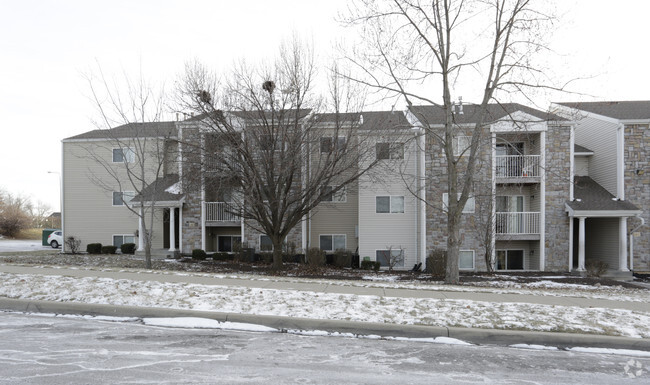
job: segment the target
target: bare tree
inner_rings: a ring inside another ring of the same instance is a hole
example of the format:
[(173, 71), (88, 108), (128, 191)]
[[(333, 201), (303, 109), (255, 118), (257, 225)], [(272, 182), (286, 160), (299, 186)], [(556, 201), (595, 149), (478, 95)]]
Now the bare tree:
[[(352, 9), (352, 16), (347, 20), (353, 25), (361, 25), (365, 39), (371, 46), (351, 59), (360, 72), (354, 79), (391, 96), (403, 98), (409, 106), (420, 103), (430, 104), (441, 108), (444, 112), (443, 122), (428, 122), (423, 118), (423, 129), (434, 144), (442, 148), (446, 164), (447, 180), (446, 192), (450, 198), (447, 207), (447, 259), (445, 283), (458, 283), (461, 218), (464, 206), (472, 194), (474, 174), (479, 157), (479, 150), (485, 124), (489, 122), (489, 103), (496, 101), (497, 93), (504, 95), (521, 94), (525, 99), (527, 87), (542, 87), (546, 79), (543, 72), (531, 62), (535, 55), (543, 50), (542, 30), (549, 18), (533, 6), (532, 0), (435, 0), (426, 2), (417, 0), (388, 0), (383, 2), (359, 0)], [(477, 94), (481, 94), (480, 102), (474, 111), (471, 142), (466, 150), (459, 154), (454, 152), (454, 139), (458, 133), (452, 93), (463, 79), (479, 88)]]
[(50, 205), (39, 200), (34, 206), (33, 204), (30, 210), (30, 215), (32, 219), (32, 225), (36, 228), (40, 228), (44, 227), (46, 223), (48, 218), (48, 214), (52, 213), (52, 209)]
[(91, 161), (97, 167), (89, 168), (89, 177), (94, 184), (108, 192), (113, 192), (113, 201), (119, 200), (138, 220), (141, 230), (136, 234), (145, 251), (145, 268), (151, 268), (151, 253), (154, 221), (156, 217), (155, 204), (165, 187), (160, 182), (165, 175), (168, 163), (170, 144), (175, 142), (176, 133), (174, 123), (161, 122), (164, 104), (164, 89), (157, 90), (143, 79), (141, 74), (139, 80), (133, 81), (126, 75), (121, 79), (107, 79), (100, 67), (96, 73), (87, 76), (92, 101), (97, 108), (99, 119), (94, 123), (100, 131), (102, 140), (93, 142), (85, 147), (85, 154), (81, 155)]
[[(282, 244), (294, 229), (305, 220), (322, 201), (329, 200), (351, 186), (363, 175), (368, 175), (377, 163), (372, 136), (380, 134), (369, 129), (360, 112), (363, 93), (335, 68), (328, 71), (329, 95), (315, 93), (316, 71), (313, 52), (309, 47), (295, 40), (280, 47), (278, 59), (257, 68), (241, 63), (220, 81), (199, 64), (188, 65), (185, 78), (180, 83), (180, 93), (183, 107), (196, 113), (195, 118), (201, 128), (198, 139), (183, 138), (183, 144), (190, 148), (195, 145), (202, 155), (183, 158), (183, 177), (201, 175), (202, 187), (213, 191), (231, 190), (232, 212), (243, 217), (248, 226), (269, 237), (273, 245), (273, 267), (282, 267)], [(193, 163), (197, 172), (190, 171)]]
[(18, 195), (14, 195), (10, 193), (0, 190), (0, 234), (10, 237), (16, 237), (20, 232), (28, 227), (30, 223), (30, 217), (31, 203), (28, 198)]

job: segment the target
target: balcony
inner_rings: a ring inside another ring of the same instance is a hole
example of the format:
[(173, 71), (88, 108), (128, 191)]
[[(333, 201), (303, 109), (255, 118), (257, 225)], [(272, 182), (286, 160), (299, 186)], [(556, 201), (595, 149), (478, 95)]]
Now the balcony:
[(240, 221), (240, 216), (236, 214), (239, 210), (234, 204), (227, 202), (205, 202), (204, 206), (205, 212), (205, 221), (214, 224), (223, 226), (239, 225)]
[(540, 181), (540, 155), (499, 155), (495, 156), (496, 170), (496, 175), (498, 183), (535, 183)]
[(539, 239), (540, 229), (540, 212), (496, 212), (496, 229), (497, 239), (520, 239), (524, 240)]

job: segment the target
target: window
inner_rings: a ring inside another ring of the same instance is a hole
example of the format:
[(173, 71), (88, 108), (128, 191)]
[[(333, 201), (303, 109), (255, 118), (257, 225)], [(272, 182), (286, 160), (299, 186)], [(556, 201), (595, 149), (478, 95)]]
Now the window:
[(135, 236), (131, 235), (113, 235), (113, 246), (120, 248), (122, 244), (127, 243), (135, 243)]
[(260, 238), (259, 247), (261, 251), (273, 251), (273, 245), (270, 237), (266, 235), (260, 235)]
[[(475, 199), (472, 195), (468, 199), (462, 212), (465, 213), (474, 213), (475, 211)], [(443, 193), (443, 212), (447, 213), (448, 205), (448, 193)], [(459, 192), (458, 197), (460, 197), (460, 193)]]
[(404, 196), (376, 196), (376, 213), (404, 213)]
[(404, 159), (404, 143), (376, 143), (376, 160), (389, 159)]
[(344, 250), (346, 249), (346, 235), (320, 235), (320, 249), (326, 251), (333, 251), (341, 249)]
[(474, 268), (474, 250), (460, 250), (459, 255), (459, 269), (469, 270), (473, 270)]
[(113, 206), (122, 206), (129, 203), (133, 198), (134, 198), (135, 194), (134, 192), (124, 191), (126, 192), (113, 192), (112, 196)]
[(335, 188), (339, 186), (323, 186), (321, 193), (323, 196), (322, 202), (337, 202), (341, 203), (346, 202), (346, 191), (345, 187), (342, 188), (334, 193), (330, 192)]
[(135, 155), (133, 151), (129, 148), (116, 148), (112, 150), (112, 159), (113, 163), (121, 163), (125, 162), (132, 163), (135, 161)]
[(334, 142), (334, 137), (320, 137), (320, 149), (321, 153), (329, 153), (333, 151), (338, 151), (344, 149), (346, 142), (346, 136), (338, 136), (336, 142)]
[(241, 244), (241, 236), (218, 236), (218, 240), (217, 251), (222, 252), (232, 252), (237, 249), (238, 249)]
[(380, 266), (390, 266), (393, 261), (393, 267), (404, 267), (404, 254), (402, 249), (393, 249), (391, 250), (376, 250), (376, 261), (380, 262)]
[(497, 270), (524, 270), (524, 250), (497, 250)]
[(458, 136), (453, 138), (452, 149), (453, 147), (453, 155), (455, 156), (459, 156), (461, 155), (470, 147), (471, 143), (471, 136)]

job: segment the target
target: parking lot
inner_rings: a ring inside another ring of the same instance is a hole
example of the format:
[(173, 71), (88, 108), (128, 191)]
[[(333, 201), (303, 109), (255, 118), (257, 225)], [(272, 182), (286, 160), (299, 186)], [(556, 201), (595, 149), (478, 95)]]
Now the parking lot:
[(0, 252), (14, 252), (31, 251), (53, 249), (49, 246), (42, 246), (41, 240), (16, 240), (0, 239)]

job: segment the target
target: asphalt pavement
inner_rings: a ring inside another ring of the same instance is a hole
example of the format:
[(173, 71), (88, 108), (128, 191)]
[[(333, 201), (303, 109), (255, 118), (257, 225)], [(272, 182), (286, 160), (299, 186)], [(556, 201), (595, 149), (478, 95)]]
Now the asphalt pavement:
[(18, 252), (29, 251), (53, 249), (49, 246), (43, 246), (41, 240), (20, 240), (0, 239), (0, 252)]
[[(518, 343), (557, 346), (582, 346), (645, 350), (650, 352), (650, 339), (603, 336), (588, 334), (536, 332), (386, 324), (329, 320), (319, 320), (290, 317), (154, 308), (62, 302), (38, 301), (26, 299), (10, 299), (0, 298), (0, 309), (29, 312), (139, 317), (201, 317), (224, 321), (260, 324), (278, 329), (317, 330), (365, 335), (417, 338), (449, 337), (479, 344), (509, 345)], [(74, 277), (94, 277), (140, 281), (156, 281), (168, 283), (183, 283), (316, 292), (327, 293), (366, 295), (405, 298), (431, 298), (510, 303), (523, 303), (580, 307), (591, 307), (650, 312), (650, 303), (569, 297), (490, 293), (471, 291), (418, 290), (340, 285), (317, 282), (294, 282), (218, 277), (207, 275), (190, 275), (168, 274), (163, 272), (98, 270), (36, 267), (22, 265), (2, 264), (0, 272), (20, 274), (60, 275)]]

